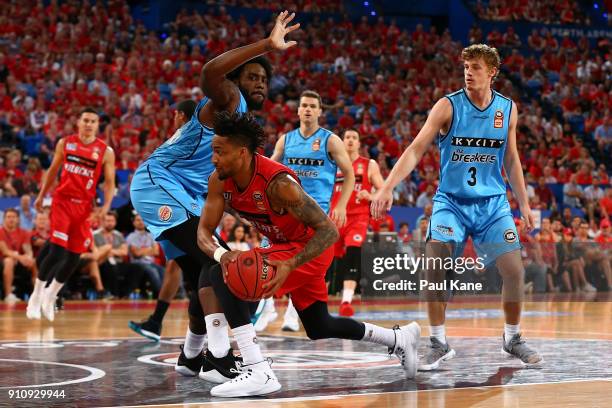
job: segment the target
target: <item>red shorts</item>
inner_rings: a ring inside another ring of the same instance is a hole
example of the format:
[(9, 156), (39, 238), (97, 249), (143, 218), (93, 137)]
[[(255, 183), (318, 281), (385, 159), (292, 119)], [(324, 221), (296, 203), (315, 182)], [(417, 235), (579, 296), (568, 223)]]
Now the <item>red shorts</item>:
[(91, 242), (92, 237), (89, 219), (92, 209), (88, 202), (82, 200), (78, 200), (66, 198), (59, 198), (55, 196), (52, 202), (50, 217), (50, 241), (55, 244), (59, 245), (74, 253), (81, 254), (87, 252)]
[[(281, 296), (285, 294), (290, 294), (293, 304), (297, 310), (303, 310), (317, 301), (327, 302), (328, 298), (328, 291), (325, 282), (325, 274), (333, 259), (333, 247), (329, 247), (318, 257), (292, 271), (282, 286), (274, 296)], [(267, 255), (270, 260), (282, 260), (290, 258), (301, 252), (304, 246), (303, 244), (289, 243), (287, 244), (273, 244), (267, 248), (257, 248), (256, 251)]]
[(361, 247), (366, 238), (369, 222), (369, 214), (360, 214), (348, 215), (346, 225), (339, 230), (339, 238), (334, 247), (335, 249), (335, 258), (342, 258), (346, 252), (346, 247), (352, 246), (355, 247)]

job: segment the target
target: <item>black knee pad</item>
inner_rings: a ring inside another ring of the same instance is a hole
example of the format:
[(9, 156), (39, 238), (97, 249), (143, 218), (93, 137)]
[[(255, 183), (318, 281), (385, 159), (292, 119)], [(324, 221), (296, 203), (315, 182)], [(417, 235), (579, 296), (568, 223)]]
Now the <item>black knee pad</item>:
[(190, 294), (190, 298), (188, 307), (188, 311), (189, 315), (199, 318), (204, 319), (204, 315), (199, 297), (198, 290), (193, 290)]
[(343, 280), (350, 280), (354, 281), (359, 282), (361, 275), (361, 247), (348, 246), (346, 252), (346, 253), (342, 260), (343, 268)]

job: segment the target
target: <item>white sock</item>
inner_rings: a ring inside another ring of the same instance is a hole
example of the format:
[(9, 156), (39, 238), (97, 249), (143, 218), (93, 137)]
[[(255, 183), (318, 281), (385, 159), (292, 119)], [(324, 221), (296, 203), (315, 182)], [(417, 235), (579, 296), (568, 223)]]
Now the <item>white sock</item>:
[(354, 293), (354, 289), (343, 289), (342, 302), (342, 303), (346, 302), (350, 303), (352, 302), (352, 298)]
[(298, 314), (297, 315), (297, 311), (293, 305), (291, 298), (289, 298), (287, 308), (284, 317), (285, 319), (290, 318), (297, 318)]
[(365, 334), (361, 341), (365, 341), (387, 346), (388, 347), (393, 347), (395, 343), (396, 336), (393, 329), (384, 328), (376, 325), (364, 322), (365, 330)]
[(200, 353), (202, 352), (205, 342), (206, 334), (202, 335), (198, 335), (191, 332), (189, 328), (188, 328), (185, 339), (185, 342), (183, 350), (186, 357), (189, 359), (196, 357)]
[(46, 293), (51, 299), (55, 299), (60, 291), (64, 284), (59, 282), (54, 278), (51, 283), (46, 289)]
[(446, 344), (446, 342), (445, 325), (441, 325), (437, 326), (430, 326), (430, 336), (434, 337), (443, 344)]
[(220, 358), (225, 357), (230, 349), (230, 344), (228, 330), (228, 324), (226, 318), (223, 313), (216, 313), (205, 316), (206, 326), (208, 337), (208, 348), (215, 358)]
[(258, 363), (264, 360), (261, 351), (261, 349), (257, 341), (256, 333), (253, 324), (249, 323), (232, 329), (232, 331), (236, 340), (245, 365), (248, 365)]
[(40, 299), (44, 291), (46, 285), (46, 281), (43, 281), (37, 278), (35, 282), (34, 288), (31, 297), (36, 297), (39, 301), (40, 303)]
[(275, 312), (275, 302), (273, 297), (271, 297), (264, 300), (265, 302), (264, 307), (264, 311), (271, 312)]
[(511, 340), (514, 335), (519, 333), (520, 329), (520, 324), (515, 325), (505, 324), (504, 325), (504, 336), (506, 344)]

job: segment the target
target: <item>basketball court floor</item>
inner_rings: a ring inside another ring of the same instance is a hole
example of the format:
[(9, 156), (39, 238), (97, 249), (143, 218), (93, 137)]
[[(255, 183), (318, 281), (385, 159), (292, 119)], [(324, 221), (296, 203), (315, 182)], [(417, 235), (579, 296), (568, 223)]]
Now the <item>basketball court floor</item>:
[[(162, 342), (154, 343), (131, 332), (127, 326), (128, 319), (140, 320), (152, 312), (154, 301), (67, 302), (65, 310), (59, 312), (54, 323), (26, 320), (24, 302), (11, 306), (0, 303), (0, 406), (5, 407), (213, 406), (218, 407), (551, 407), (609, 407), (612, 393), (612, 297), (608, 293), (595, 295), (554, 295), (530, 300), (525, 306), (522, 328), (525, 338), (544, 355), (545, 363), (541, 368), (525, 368), (516, 360), (508, 360), (500, 354), (503, 319), (498, 299), (491, 297), (456, 297), (450, 307), (447, 317), (448, 340), (458, 354), (435, 372), (419, 372), (415, 380), (407, 380), (397, 359), (388, 356), (384, 347), (358, 342), (339, 340), (309, 341), (302, 332), (288, 334), (279, 330), (286, 302), (277, 302), (280, 318), (259, 338), (267, 356), (272, 357), (273, 367), (283, 386), (282, 390), (265, 398), (223, 399), (209, 397), (212, 385), (196, 378), (180, 377), (173, 369), (186, 328), (186, 301), (174, 302), (165, 318)], [(428, 339), (425, 305), (399, 301), (373, 300), (356, 304), (356, 318), (390, 327), (416, 320), (423, 326), (420, 354), (424, 352)], [(338, 301), (331, 300), (331, 311), (337, 311)]]

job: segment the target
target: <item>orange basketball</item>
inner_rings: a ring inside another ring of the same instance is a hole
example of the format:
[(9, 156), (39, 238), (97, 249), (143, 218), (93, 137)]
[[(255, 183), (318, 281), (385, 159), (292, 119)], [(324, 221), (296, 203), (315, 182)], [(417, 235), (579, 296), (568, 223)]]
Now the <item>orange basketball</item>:
[(260, 253), (254, 250), (242, 252), (238, 257), (235, 262), (227, 264), (228, 274), (226, 279), (227, 285), (231, 292), (240, 299), (247, 301), (257, 301), (261, 299), (264, 291), (262, 285), (268, 282), (276, 275), (276, 269), (267, 263), (267, 258)]

